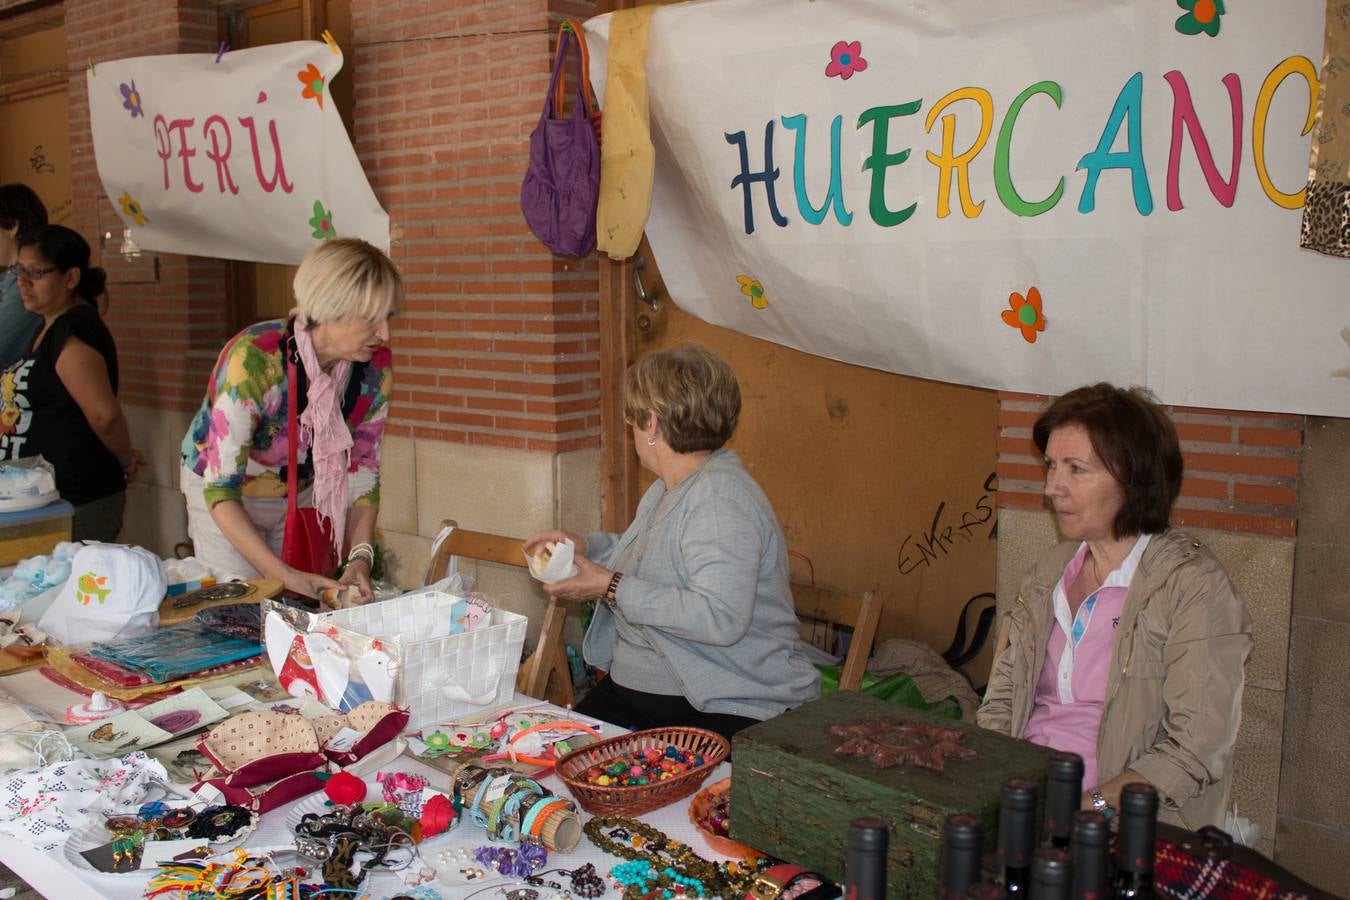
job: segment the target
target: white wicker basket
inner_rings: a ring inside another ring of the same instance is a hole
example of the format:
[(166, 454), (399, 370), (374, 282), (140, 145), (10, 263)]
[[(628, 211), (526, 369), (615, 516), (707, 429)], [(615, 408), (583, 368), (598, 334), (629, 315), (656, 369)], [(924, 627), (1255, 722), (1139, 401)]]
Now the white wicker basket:
[(506, 707), (512, 702), (527, 625), (527, 617), (494, 607), (489, 623), (466, 633), (420, 640), (415, 635), (431, 633), (444, 625), (455, 603), (464, 598), (434, 590), (409, 594), (389, 600), (320, 614), (319, 619), (373, 637), (396, 640), (401, 650), (401, 663), (395, 687), (395, 701), (410, 708), (409, 731), (462, 716)]

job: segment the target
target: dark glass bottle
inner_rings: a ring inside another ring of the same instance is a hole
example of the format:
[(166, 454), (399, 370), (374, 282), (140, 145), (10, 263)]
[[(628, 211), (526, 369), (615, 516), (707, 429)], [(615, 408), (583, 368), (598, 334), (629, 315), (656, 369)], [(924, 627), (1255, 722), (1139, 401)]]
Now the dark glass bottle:
[(845, 900), (886, 900), (886, 860), (888, 844), (888, 826), (882, 819), (867, 817), (853, 820), (849, 825), (845, 874)]
[(1158, 801), (1157, 791), (1150, 785), (1145, 783), (1131, 783), (1122, 788), (1119, 805), (1120, 820), (1115, 859), (1116, 873), (1113, 888), (1115, 898), (1135, 898), (1146, 900), (1154, 896), (1153, 882), (1155, 830)]
[(1108, 821), (1101, 814), (1091, 810), (1080, 810), (1074, 814), (1071, 847), (1071, 859), (1073, 870), (1072, 893), (1074, 900), (1104, 900), (1108, 896), (1110, 831)]
[(998, 842), (998, 863), (1001, 868), (1005, 898), (1026, 897), (1029, 885), (1030, 865), (1037, 832), (1036, 815), (1037, 786), (1029, 779), (1011, 778), (1002, 785), (1000, 796), (1000, 818)]
[(1069, 856), (1065, 850), (1054, 848), (1041, 848), (1036, 851), (1032, 859), (1030, 896), (1038, 900), (1069, 900), (1071, 893), (1071, 884), (1072, 876)]
[(965, 896), (967, 890), (980, 880), (983, 829), (980, 820), (971, 814), (957, 813), (947, 817), (944, 824), (942, 851), (940, 866), (940, 884), (939, 897), (943, 900), (957, 900)]
[(1046, 805), (1046, 829), (1051, 847), (1069, 849), (1073, 814), (1081, 805), (1084, 764), (1082, 757), (1072, 752), (1056, 751), (1051, 755), (1048, 770)]

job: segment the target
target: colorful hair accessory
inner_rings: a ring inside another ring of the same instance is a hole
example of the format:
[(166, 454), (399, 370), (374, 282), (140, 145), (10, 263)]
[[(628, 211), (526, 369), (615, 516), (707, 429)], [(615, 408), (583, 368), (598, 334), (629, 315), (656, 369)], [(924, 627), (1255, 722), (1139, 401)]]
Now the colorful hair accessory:
[(346, 806), (360, 803), (367, 797), (367, 786), (360, 778), (348, 772), (338, 772), (326, 780), (324, 787), (324, 791), (326, 795), (333, 803)]
[(457, 811), (449, 798), (438, 793), (431, 796), (423, 805), (419, 821), (422, 828), (423, 837), (432, 837), (448, 830), (455, 821)]
[(445, 732), (437, 730), (423, 736), (422, 740), (429, 750), (439, 752), (447, 751), (452, 745), (451, 739)]
[(377, 782), (381, 785), (383, 798), (386, 802), (398, 805), (404, 812), (413, 817), (420, 816), (422, 803), (422, 792), (429, 784), (428, 780), (422, 775), (403, 773), (389, 773), (381, 772), (376, 775)]

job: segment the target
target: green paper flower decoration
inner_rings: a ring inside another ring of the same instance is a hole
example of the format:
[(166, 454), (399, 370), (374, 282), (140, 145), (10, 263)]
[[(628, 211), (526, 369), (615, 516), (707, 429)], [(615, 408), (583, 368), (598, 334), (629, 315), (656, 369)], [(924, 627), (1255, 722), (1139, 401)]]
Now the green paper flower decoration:
[(1175, 27), (1179, 33), (1187, 35), (1196, 35), (1202, 32), (1212, 37), (1217, 36), (1220, 30), (1220, 21), (1225, 12), (1224, 0), (1177, 0), (1177, 5), (1187, 12), (1176, 20)]
[(315, 201), (313, 208), (313, 216), (307, 221), (312, 229), (312, 237), (322, 240), (330, 239), (336, 236), (332, 220), (332, 212), (325, 209), (321, 201)]

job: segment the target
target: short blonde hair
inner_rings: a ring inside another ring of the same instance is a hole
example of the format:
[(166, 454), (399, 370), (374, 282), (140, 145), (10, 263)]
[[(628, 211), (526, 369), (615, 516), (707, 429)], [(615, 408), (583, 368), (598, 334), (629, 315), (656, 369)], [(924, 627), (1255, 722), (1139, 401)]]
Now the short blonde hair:
[(299, 267), (293, 282), (297, 314), (308, 324), (341, 320), (382, 321), (398, 311), (404, 301), (405, 289), (400, 273), (386, 254), (366, 241), (355, 238), (335, 238), (323, 242), (309, 254)]
[(737, 425), (741, 406), (741, 394), (735, 374), (727, 363), (708, 348), (697, 344), (683, 344), (672, 348), (648, 353), (638, 359), (626, 372), (624, 382), (624, 409), (627, 422), (649, 426), (649, 416), (654, 415), (669, 446), (676, 452), (686, 453), (718, 449), (730, 439)]

